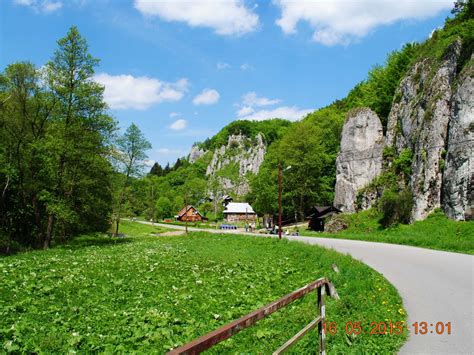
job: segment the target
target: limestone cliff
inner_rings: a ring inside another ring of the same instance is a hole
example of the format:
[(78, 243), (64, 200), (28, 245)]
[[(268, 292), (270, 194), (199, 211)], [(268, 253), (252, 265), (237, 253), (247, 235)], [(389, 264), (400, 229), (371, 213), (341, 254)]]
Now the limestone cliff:
[[(257, 174), (262, 163), (267, 149), (263, 136), (259, 134), (252, 138), (241, 134), (234, 134), (227, 137), (227, 144), (223, 145), (214, 149), (212, 154), (212, 158), (206, 169), (206, 175), (210, 180), (216, 180), (219, 184), (223, 194), (229, 194), (243, 196), (249, 192), (249, 184), (248, 180), (249, 174)], [(193, 163), (202, 157), (207, 152), (195, 144), (192, 149), (189, 156), (189, 161)]]
[[(388, 119), (385, 146), (394, 150), (398, 154), (408, 150), (413, 158), (411, 164), (411, 173), (408, 179), (408, 185), (413, 194), (412, 220), (423, 219), (436, 208), (443, 208), (449, 217), (460, 220), (473, 218), (473, 151), (474, 141), (473, 58), (469, 61), (459, 74), (459, 62), (462, 45), (461, 41), (454, 41), (445, 52), (442, 60), (423, 59), (414, 64), (401, 81), (396, 91)], [(382, 165), (386, 167), (391, 164), (382, 161), (383, 141), (381, 126), (375, 114), (366, 109), (348, 117), (343, 129), (341, 144), (341, 152), (337, 160), (337, 177), (335, 197), (335, 205), (347, 211), (355, 211), (358, 192), (363, 201), (361, 208), (368, 208), (378, 196), (360, 192), (371, 183), (376, 176), (383, 172)]]
[(446, 214), (452, 218), (459, 220), (474, 219), (474, 149), (474, 66), (470, 65), (462, 74), (453, 98), (451, 117), (448, 130), (449, 133), (447, 143), (446, 165), (443, 176), (442, 204)]
[[(377, 176), (382, 172), (382, 155), (384, 144), (383, 128), (379, 117), (371, 110), (367, 108), (355, 110), (349, 113), (343, 128), (341, 142), (341, 150), (339, 155), (336, 160), (336, 184), (334, 205), (344, 211), (351, 212), (355, 212), (357, 195), (358, 191), (367, 185)], [(372, 201), (368, 200), (365, 207), (370, 207)]]

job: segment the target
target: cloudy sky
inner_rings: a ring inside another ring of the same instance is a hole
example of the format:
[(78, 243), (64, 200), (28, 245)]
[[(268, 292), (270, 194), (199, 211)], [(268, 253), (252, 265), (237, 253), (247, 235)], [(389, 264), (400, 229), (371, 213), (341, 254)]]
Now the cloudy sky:
[(236, 119), (262, 120), (275, 117), (297, 120), (309, 112), (344, 96), (358, 82), (364, 79), (372, 65), (382, 63), (389, 52), (400, 48), (404, 43), (423, 40), (449, 16), (453, 0), (330, 0), (298, 1), (286, 0), (264, 1), (238, 0), (161, 0), (0, 0), (0, 70), (10, 63), (26, 59), (40, 66), (47, 62), (56, 47), (56, 40), (64, 36), (70, 26), (76, 25), (89, 44), (91, 53), (102, 61), (96, 72), (96, 80), (105, 86), (105, 98), (113, 115), (124, 129), (132, 122), (138, 124), (154, 147), (149, 153), (150, 159), (164, 164), (188, 153), (192, 144), (216, 133), (225, 125)]

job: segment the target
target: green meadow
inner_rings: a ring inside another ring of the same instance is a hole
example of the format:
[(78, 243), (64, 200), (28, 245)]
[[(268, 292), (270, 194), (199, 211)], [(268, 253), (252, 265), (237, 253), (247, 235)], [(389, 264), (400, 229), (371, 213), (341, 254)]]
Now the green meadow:
[[(244, 315), (320, 277), (326, 276), (334, 283), (341, 300), (327, 299), (327, 322), (336, 322), (338, 334), (326, 336), (328, 352), (351, 353), (395, 353), (405, 341), (407, 334), (347, 335), (345, 329), (346, 322), (360, 322), (364, 330), (369, 331), (371, 322), (398, 322), (406, 319), (401, 299), (394, 287), (377, 272), (348, 256), (313, 246), (269, 238), (231, 235), (214, 235), (202, 232), (178, 236), (157, 236), (163, 229), (131, 222), (123, 222), (125, 238), (115, 239), (99, 234), (79, 237), (72, 243), (43, 251), (33, 251), (0, 258), (0, 348), (7, 352), (143, 352), (163, 353)], [(312, 293), (215, 347), (209, 352), (216, 353), (267, 353), (276, 349), (316, 316), (316, 294)], [(295, 352), (311, 353), (317, 351), (317, 334), (313, 330), (294, 347)], [(336, 264), (341, 272), (335, 273), (331, 265)]]

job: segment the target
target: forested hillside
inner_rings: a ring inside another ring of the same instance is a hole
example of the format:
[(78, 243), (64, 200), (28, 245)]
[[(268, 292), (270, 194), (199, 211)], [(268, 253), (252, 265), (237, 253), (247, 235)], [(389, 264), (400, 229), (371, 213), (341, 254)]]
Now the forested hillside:
[[(408, 43), (401, 50), (390, 53), (383, 65), (375, 65), (368, 74), (367, 79), (357, 84), (346, 97), (312, 113), (298, 122), (285, 124), (278, 130), (279, 134), (269, 135), (268, 128), (276, 121), (252, 122), (238, 121), (226, 127), (215, 136), (195, 146), (191, 155), (200, 157), (195, 163), (178, 169), (167, 180), (172, 188), (176, 182), (171, 181), (173, 176), (182, 176), (195, 169), (185, 181), (189, 181), (197, 176), (202, 176), (208, 169), (213, 153), (227, 144), (229, 136), (241, 134), (254, 138), (260, 131), (272, 143), (267, 147), (264, 160), (256, 174), (249, 175), (250, 188), (247, 194), (243, 195), (236, 189), (227, 191), (215, 181), (201, 182), (198, 192), (191, 201), (196, 202), (214, 192), (229, 193), (235, 198), (249, 201), (259, 213), (275, 214), (277, 210), (277, 168), (279, 162), (284, 167), (292, 166), (284, 173), (283, 186), (283, 199), (285, 220), (303, 219), (313, 205), (329, 205), (333, 203), (336, 179), (336, 158), (339, 152), (342, 128), (347, 117), (355, 109), (365, 107), (375, 112), (380, 119), (385, 135), (393, 102), (401, 99), (395, 95), (402, 80), (413, 66), (421, 60), (429, 60), (435, 69), (439, 65), (449, 47), (454, 41), (462, 42), (460, 57), (458, 64), (458, 73), (471, 60), (473, 41), (472, 1), (458, 4), (453, 11), (454, 17), (446, 20), (445, 27), (434, 31), (430, 38), (422, 43)], [(222, 169), (222, 175), (234, 179), (237, 169)], [(167, 204), (173, 211), (182, 201), (183, 193), (179, 193), (176, 203)], [(169, 185), (164, 182), (164, 189), (158, 187), (156, 191), (169, 191)], [(204, 204), (203, 211), (213, 210), (210, 205)], [(168, 197), (161, 202), (167, 202), (173, 198)], [(189, 186), (198, 186), (192, 182)]]

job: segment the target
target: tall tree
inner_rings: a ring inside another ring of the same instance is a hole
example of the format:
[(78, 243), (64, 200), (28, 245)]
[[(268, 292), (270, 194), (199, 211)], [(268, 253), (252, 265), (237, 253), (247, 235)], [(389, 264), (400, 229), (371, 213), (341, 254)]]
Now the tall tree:
[(110, 165), (106, 158), (112, 133), (115, 128), (115, 122), (106, 113), (107, 107), (103, 99), (104, 88), (93, 80), (94, 68), (100, 62), (89, 54), (86, 41), (79, 33), (76, 27), (72, 27), (66, 36), (58, 41), (58, 47), (52, 59), (46, 66), (46, 83), (56, 103), (47, 143), (48, 157), (46, 163), (52, 188), (45, 192), (44, 199), (47, 203), (48, 219), (43, 248), (49, 247), (56, 223), (59, 230), (57, 234), (64, 238), (68, 234), (80, 229), (84, 215), (102, 222), (108, 210), (104, 202), (107, 198), (108, 184), (110, 173)]
[(119, 171), (123, 176), (123, 181), (118, 198), (116, 210), (114, 216), (116, 228), (115, 229), (115, 236), (117, 236), (119, 231), (119, 227), (122, 210), (127, 188), (129, 187), (132, 178), (141, 176), (143, 171), (144, 161), (147, 157), (146, 150), (151, 149), (151, 144), (146, 139), (138, 127), (132, 123), (123, 135), (117, 139), (117, 163)]

